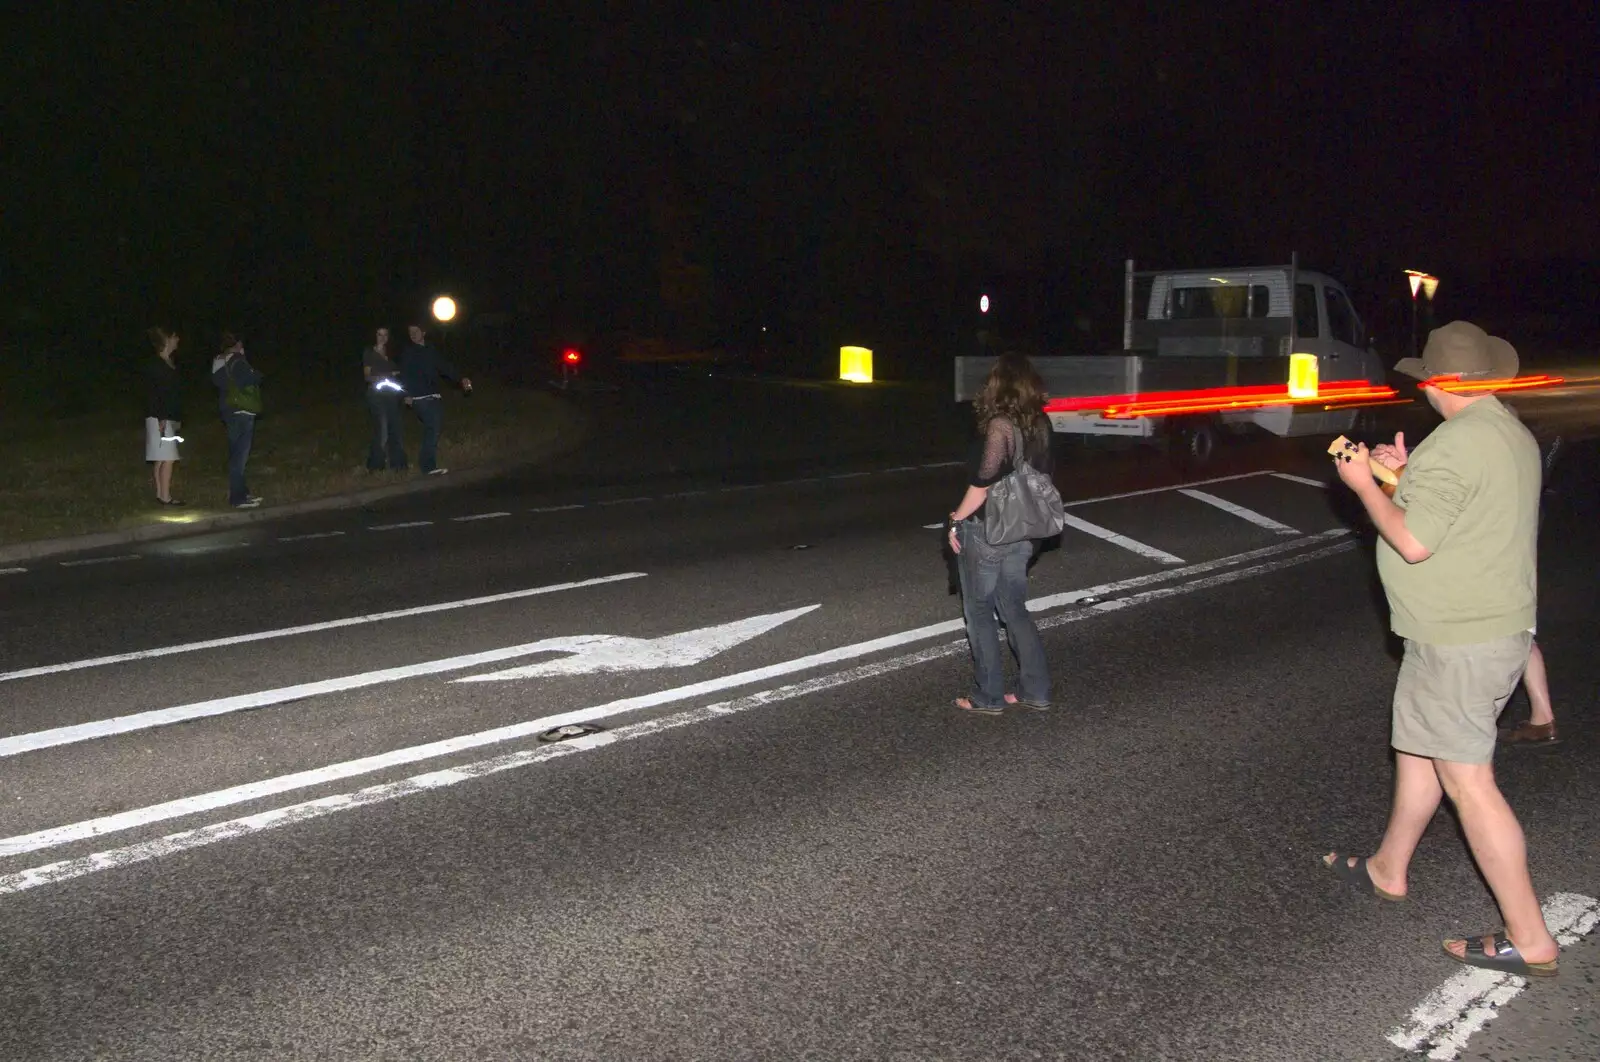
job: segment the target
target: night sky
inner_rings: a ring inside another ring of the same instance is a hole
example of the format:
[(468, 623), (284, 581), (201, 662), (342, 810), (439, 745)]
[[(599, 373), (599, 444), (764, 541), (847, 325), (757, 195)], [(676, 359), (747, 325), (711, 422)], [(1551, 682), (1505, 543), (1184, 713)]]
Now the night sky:
[(1405, 304), (1404, 267), (1438, 272), (1442, 314), (1494, 317), (1580, 305), (1578, 326), (1593, 324), (1600, 178), (1600, 40), (1592, 3), (1246, 4), (1216, 0), (1202, 4), (625, 4), (439, 3), (40, 4), (7, 16), (0, 303), (9, 322), (8, 349), (143, 349), (143, 328), (169, 322), (209, 352), (223, 327), (299, 357), (347, 357), (381, 320), (398, 327), (447, 289), (476, 317), (506, 314), (530, 348), (627, 332), (686, 344), (747, 345), (759, 335), (814, 352), (857, 338), (940, 367), (973, 327), (978, 292), (996, 294), (996, 324), (1056, 349), (1114, 336), (1122, 258), (1153, 266), (1300, 261), (1342, 277), (1370, 318)]

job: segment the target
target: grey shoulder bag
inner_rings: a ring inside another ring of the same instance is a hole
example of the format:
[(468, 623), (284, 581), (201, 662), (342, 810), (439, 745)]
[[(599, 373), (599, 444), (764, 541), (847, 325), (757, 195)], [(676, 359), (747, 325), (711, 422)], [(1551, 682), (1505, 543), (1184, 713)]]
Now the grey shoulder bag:
[(1020, 541), (1050, 538), (1060, 533), (1065, 526), (1064, 507), (1059, 493), (1050, 477), (1032, 467), (1025, 458), (1024, 439), (1019, 429), (1013, 424), (1016, 447), (1012, 472), (990, 488), (985, 505), (985, 538), (990, 545), (1005, 545)]

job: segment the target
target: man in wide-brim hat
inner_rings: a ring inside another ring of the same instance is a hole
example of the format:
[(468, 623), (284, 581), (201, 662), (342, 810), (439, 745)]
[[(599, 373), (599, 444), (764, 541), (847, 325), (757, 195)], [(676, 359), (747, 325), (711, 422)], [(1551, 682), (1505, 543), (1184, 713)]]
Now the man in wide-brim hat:
[(1409, 861), (1444, 795), (1454, 803), (1475, 859), (1496, 899), (1506, 926), (1503, 932), (1456, 936), (1443, 943), (1448, 957), (1468, 965), (1530, 976), (1556, 976), (1558, 948), (1544, 920), (1529, 872), (1522, 829), (1493, 778), (1497, 718), (1524, 673), (1532, 644), (1536, 605), (1536, 545), (1541, 477), (1540, 451), (1530, 431), (1493, 393), (1493, 383), (1514, 378), (1520, 366), (1513, 346), (1470, 323), (1457, 321), (1432, 331), (1421, 357), (1401, 360), (1395, 370), (1422, 381), (1424, 396), (1445, 421), (1408, 456), (1402, 432), (1369, 456), (1392, 470), (1404, 470), (1391, 500), (1374, 477), (1365, 444), (1335, 456), (1339, 476), (1360, 499), (1378, 531), (1377, 566), (1391, 609), (1391, 628), (1406, 644), (1392, 702), (1391, 740), (1397, 763), (1392, 809), (1382, 843), (1370, 859), (1329, 852), (1323, 862), (1363, 894), (1399, 901), (1407, 896)]

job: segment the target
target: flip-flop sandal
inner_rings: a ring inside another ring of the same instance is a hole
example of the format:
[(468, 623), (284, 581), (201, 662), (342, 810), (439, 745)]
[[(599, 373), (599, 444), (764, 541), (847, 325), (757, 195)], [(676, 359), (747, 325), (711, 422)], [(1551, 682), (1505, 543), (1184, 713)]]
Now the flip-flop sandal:
[[(1526, 961), (1504, 932), (1497, 933), (1449, 938), (1444, 941), (1444, 951), (1449, 958), (1464, 965), (1528, 977), (1558, 977), (1558, 961), (1531, 963)], [(1464, 940), (1466, 944), (1465, 957), (1458, 957), (1447, 948), (1451, 940)]]
[(1319, 861), (1358, 892), (1374, 894), (1381, 899), (1391, 902), (1406, 902), (1407, 896), (1394, 894), (1380, 888), (1373, 882), (1367, 867), (1368, 859), (1365, 857), (1357, 858), (1353, 866), (1349, 864), (1349, 856), (1345, 853), (1335, 852), (1331, 864), (1318, 857)]
[(1003, 714), (1003, 706), (988, 706), (980, 705), (967, 698), (957, 698), (953, 703), (959, 709), (972, 714), (997, 715)]

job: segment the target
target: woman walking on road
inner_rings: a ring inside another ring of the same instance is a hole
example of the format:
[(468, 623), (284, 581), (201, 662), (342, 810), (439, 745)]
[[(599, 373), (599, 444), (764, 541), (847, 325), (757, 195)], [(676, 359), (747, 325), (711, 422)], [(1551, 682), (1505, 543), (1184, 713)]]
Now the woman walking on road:
[(366, 397), (372, 424), (372, 433), (366, 467), (369, 472), (381, 472), (387, 466), (390, 470), (402, 471), (409, 467), (401, 433), (400, 413), (403, 390), (398, 378), (398, 368), (387, 352), (390, 335), (388, 328), (379, 327), (376, 331), (374, 344), (363, 352), (363, 373), (367, 388)]
[(146, 385), (145, 420), (145, 460), (151, 465), (156, 501), (163, 506), (183, 506), (183, 502), (173, 499), (171, 492), (173, 466), (180, 458), (178, 443), (182, 417), (181, 400), (181, 385), (175, 365), (175, 354), (180, 337), (156, 326), (146, 332), (157, 354), (143, 366)]
[[(999, 715), (1006, 704), (1019, 704), (1039, 711), (1050, 708), (1050, 675), (1040, 634), (1026, 606), (1028, 568), (1038, 544), (1027, 539), (1004, 545), (991, 545), (985, 534), (985, 503), (991, 487), (1012, 472), (1019, 460), (1048, 475), (1054, 474), (1049, 423), (1043, 412), (1045, 397), (1043, 382), (1024, 355), (1009, 353), (1000, 357), (974, 403), (980, 436), (968, 460), (968, 487), (957, 509), (950, 514), (949, 545), (957, 555), (965, 623), (974, 664), (972, 693), (954, 702), (963, 711)], [(1019, 694), (1007, 694), (996, 613), (1019, 666)]]

